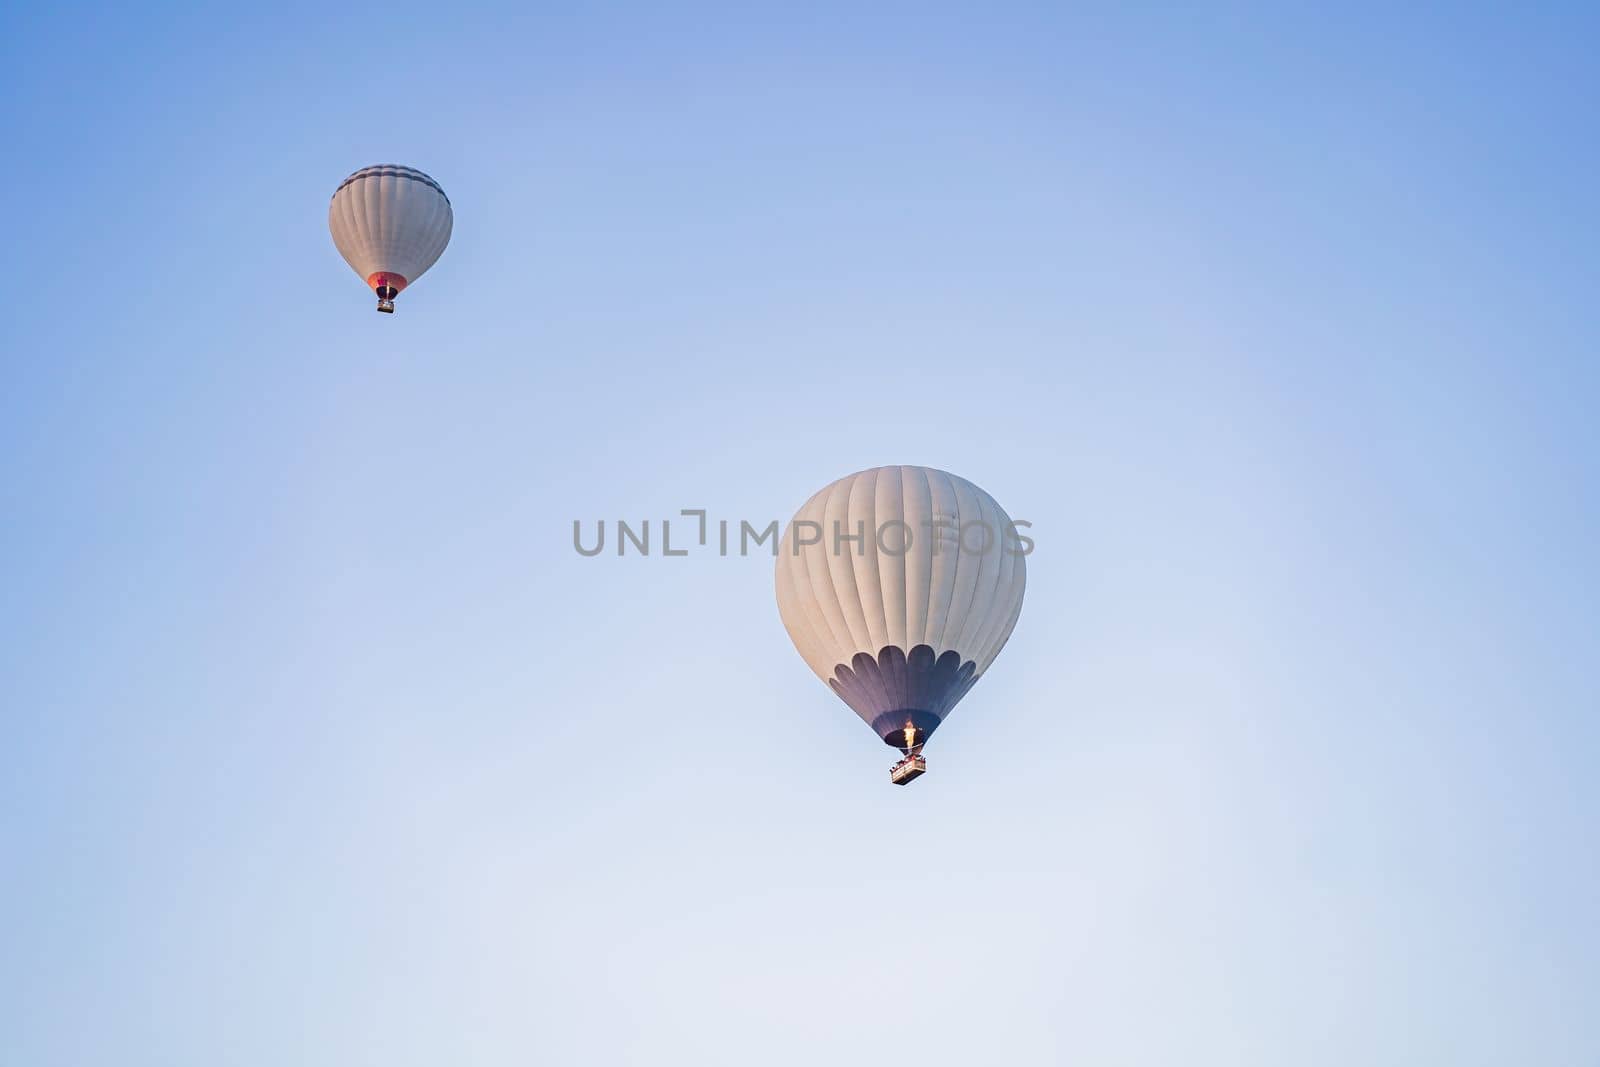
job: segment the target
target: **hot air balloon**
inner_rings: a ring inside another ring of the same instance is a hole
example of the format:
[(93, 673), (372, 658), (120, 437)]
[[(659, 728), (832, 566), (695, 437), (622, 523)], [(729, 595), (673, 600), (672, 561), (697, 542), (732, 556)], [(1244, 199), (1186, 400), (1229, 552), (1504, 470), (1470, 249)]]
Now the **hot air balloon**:
[(782, 621), (805, 663), (885, 742), (905, 755), (891, 770), (891, 781), (904, 785), (927, 770), (922, 746), (999, 654), (1020, 615), (1025, 583), (1024, 543), (1011, 519), (991, 496), (968, 481), (943, 471), (917, 466), (885, 466), (843, 477), (814, 494), (797, 512), (783, 535), (776, 567), (776, 594)]
[(329, 228), (339, 253), (378, 295), (377, 311), (393, 314), (395, 297), (436, 262), (449, 242), (453, 224), (452, 208), (439, 183), (421, 171), (403, 165), (385, 164), (366, 167), (348, 176), (335, 191), (329, 209)]

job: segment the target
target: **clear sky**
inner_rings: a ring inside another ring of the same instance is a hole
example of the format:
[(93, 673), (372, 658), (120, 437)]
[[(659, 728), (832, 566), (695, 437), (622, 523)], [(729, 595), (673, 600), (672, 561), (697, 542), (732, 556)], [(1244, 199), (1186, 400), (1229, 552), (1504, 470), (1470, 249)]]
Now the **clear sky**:
[[(1598, 1062), (1600, 653), (1595, 16), (1582, 7), (1153, 10), (898, 6), (486, 8), (393, 5), (9, 6), (0, 17), (0, 179), (8, 212), (0, 279), (0, 1062), (14, 1066), (867, 1063), (994, 1064), (1590, 1067)], [(884, 462), (937, 465), (977, 482), (1035, 530), (1026, 606), (1012, 642), (929, 747), (930, 776), (903, 790), (885, 780), (893, 755), (804, 667), (777, 619), (770, 558), (581, 558), (570, 546), (573, 519), (784, 518), (832, 478)], [(388, 160), (427, 170), (453, 198), (456, 234), (441, 262), (384, 317), (328, 240), (327, 199), (349, 171)]]

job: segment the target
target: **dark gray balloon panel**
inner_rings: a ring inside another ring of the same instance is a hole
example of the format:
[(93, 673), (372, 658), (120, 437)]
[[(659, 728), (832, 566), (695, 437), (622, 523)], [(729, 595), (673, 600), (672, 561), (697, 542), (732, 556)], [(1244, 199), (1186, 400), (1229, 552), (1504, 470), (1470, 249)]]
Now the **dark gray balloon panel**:
[[(848, 665), (837, 664), (828, 685), (888, 744), (904, 751), (923, 744), (977, 680), (976, 664), (952, 649), (936, 658), (932, 647), (920, 643), (908, 653), (897, 646), (884, 646), (875, 657), (868, 653), (857, 653)], [(905, 728), (913, 729), (912, 745), (906, 745)]]

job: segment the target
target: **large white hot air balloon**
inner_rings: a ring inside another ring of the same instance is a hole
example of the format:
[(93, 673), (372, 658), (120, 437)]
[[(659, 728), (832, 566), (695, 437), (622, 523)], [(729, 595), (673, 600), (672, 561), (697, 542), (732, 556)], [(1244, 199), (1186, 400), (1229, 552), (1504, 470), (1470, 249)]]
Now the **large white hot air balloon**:
[(395, 297), (437, 261), (450, 239), (454, 219), (450, 203), (437, 181), (418, 170), (402, 165), (384, 164), (362, 168), (345, 179), (335, 191), (329, 209), (329, 228), (335, 244), (344, 259), (378, 296), (377, 311), (393, 313)]
[(944, 471), (916, 466), (885, 466), (847, 476), (818, 491), (796, 514), (783, 535), (776, 567), (776, 595), (783, 623), (804, 660), (885, 742), (906, 754), (890, 774), (901, 785), (925, 771), (921, 747), (999, 654), (1020, 615), (1025, 584), (1025, 549), (1031, 546), (995, 499), (972, 483)]

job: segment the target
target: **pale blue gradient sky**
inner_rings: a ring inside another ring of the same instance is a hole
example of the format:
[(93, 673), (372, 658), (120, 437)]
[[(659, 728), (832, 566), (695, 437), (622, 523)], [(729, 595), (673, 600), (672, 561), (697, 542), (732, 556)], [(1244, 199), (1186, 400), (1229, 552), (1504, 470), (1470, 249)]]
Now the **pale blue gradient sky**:
[[(10, 9), (0, 16), (0, 177), (9, 214), (0, 273), (0, 1062), (20, 1065), (859, 1064), (899, 1057), (913, 1025), (925, 1064), (1588, 1066), (1600, 1061), (1597, 664), (1596, 179), (1594, 16), (1576, 5), (1533, 12), (1213, 9), (1203, 14), (978, 7), (524, 10), (392, 6)], [(1023, 618), (1007, 650), (930, 747), (931, 776), (904, 791), (884, 780), (892, 755), (805, 670), (776, 617), (769, 560), (579, 558), (569, 546), (573, 518), (657, 518), (700, 505), (717, 517), (784, 518), (822, 483), (880, 462), (939, 465), (980, 483), (1038, 535)], [(383, 318), (327, 239), (326, 200), (345, 173), (378, 160), (412, 163), (439, 178), (456, 204), (455, 240), (437, 268)]]

